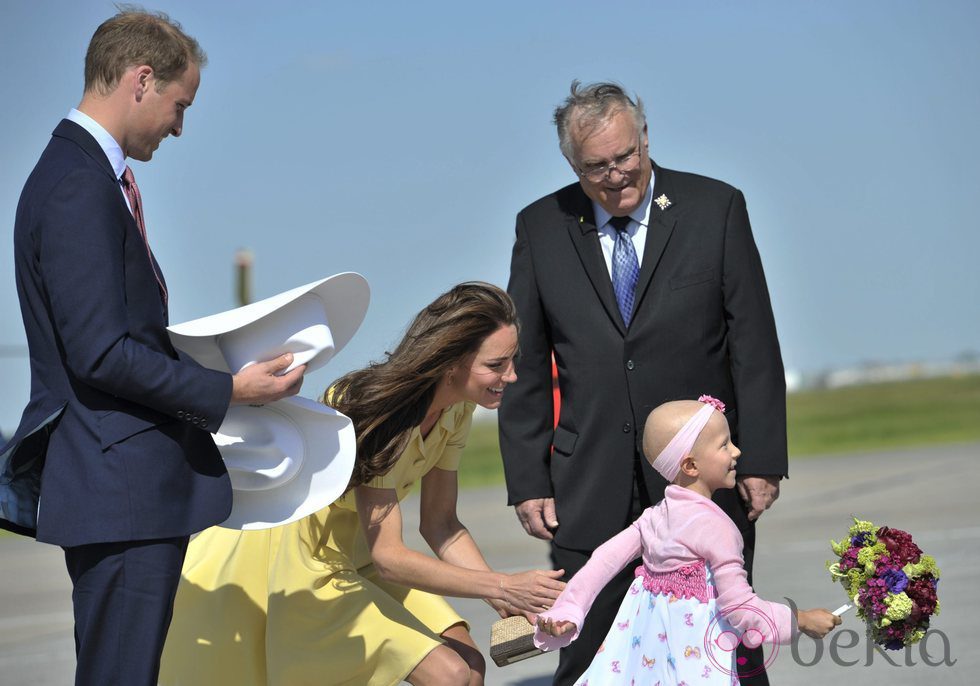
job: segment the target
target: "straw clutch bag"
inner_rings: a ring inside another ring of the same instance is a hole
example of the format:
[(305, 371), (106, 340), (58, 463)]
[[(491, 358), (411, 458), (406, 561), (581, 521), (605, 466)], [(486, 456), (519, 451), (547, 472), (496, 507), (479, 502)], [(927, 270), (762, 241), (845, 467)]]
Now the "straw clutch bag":
[(525, 617), (518, 615), (496, 621), (491, 628), (490, 656), (499, 668), (539, 654), (543, 652), (533, 644), (534, 627)]

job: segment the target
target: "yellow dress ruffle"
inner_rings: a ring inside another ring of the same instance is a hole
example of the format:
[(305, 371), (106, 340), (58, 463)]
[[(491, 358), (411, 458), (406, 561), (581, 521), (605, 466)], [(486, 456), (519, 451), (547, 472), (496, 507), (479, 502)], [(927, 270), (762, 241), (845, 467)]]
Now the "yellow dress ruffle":
[[(297, 522), (272, 529), (246, 532), (213, 527), (194, 538), (189, 546), (175, 603), (174, 615), (164, 652), (159, 683), (163, 686), (300, 686), (304, 685), (387, 686), (400, 683), (430, 651), (442, 642), (438, 635), (453, 625), (465, 623), (442, 597), (380, 580), (373, 566), (351, 493), (324, 509)], [(420, 478), (434, 467), (456, 471), (470, 427), (474, 403), (460, 403), (447, 409), (424, 441), (416, 428), (407, 448), (390, 472), (367, 485), (394, 489), (401, 501)]]

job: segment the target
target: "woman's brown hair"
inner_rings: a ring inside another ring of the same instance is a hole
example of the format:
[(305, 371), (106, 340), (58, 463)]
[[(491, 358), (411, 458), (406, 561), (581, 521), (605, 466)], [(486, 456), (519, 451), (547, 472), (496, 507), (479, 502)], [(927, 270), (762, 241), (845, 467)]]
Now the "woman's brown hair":
[(352, 419), (357, 437), (357, 461), (347, 490), (388, 472), (405, 449), (413, 429), (421, 424), (433, 401), (438, 384), (452, 368), (477, 351), (485, 339), (504, 326), (519, 325), (514, 305), (505, 291), (491, 284), (480, 282), (468, 282), (456, 286), (436, 299), (415, 317), (398, 346), (383, 361), (372, 363), (366, 368), (348, 373), (334, 382), (326, 394), (325, 401)]

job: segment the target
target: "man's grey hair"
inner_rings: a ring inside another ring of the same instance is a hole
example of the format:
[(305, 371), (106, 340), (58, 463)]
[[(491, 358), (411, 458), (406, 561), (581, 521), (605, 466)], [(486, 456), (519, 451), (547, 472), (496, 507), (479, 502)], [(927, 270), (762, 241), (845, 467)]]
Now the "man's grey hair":
[(582, 86), (578, 80), (573, 80), (570, 89), (570, 94), (563, 103), (556, 108), (554, 114), (554, 122), (558, 131), (560, 150), (570, 161), (575, 159), (575, 150), (570, 129), (574, 123), (576, 130), (593, 130), (605, 122), (613, 115), (623, 110), (630, 112), (635, 120), (637, 132), (642, 130), (646, 123), (643, 103), (639, 97), (634, 95), (635, 101), (628, 96), (622, 87), (615, 83), (601, 82)]

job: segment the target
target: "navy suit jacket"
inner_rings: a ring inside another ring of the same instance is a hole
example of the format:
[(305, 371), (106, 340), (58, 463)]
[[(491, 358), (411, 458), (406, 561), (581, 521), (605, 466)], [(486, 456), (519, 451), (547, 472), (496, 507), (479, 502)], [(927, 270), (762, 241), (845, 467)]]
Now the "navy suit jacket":
[(226, 519), (232, 506), (228, 475), (208, 431), (217, 430), (230, 403), (231, 375), (203, 368), (173, 348), (166, 333), (167, 313), (144, 243), (105, 154), (92, 136), (76, 123), (62, 120), (24, 187), (17, 210), (14, 234), (17, 289), (30, 353), (31, 395), (17, 432), (0, 454), (0, 526), (63, 546), (184, 536)]
[[(591, 201), (577, 182), (541, 199), (519, 212), (508, 290), (515, 302), (521, 323), (517, 381), (507, 388), (499, 413), (500, 438), (510, 505), (534, 498), (555, 497), (559, 527), (554, 541), (565, 548), (592, 550), (629, 524), (635, 460), (641, 452), (642, 427), (651, 409), (666, 401), (710, 394), (726, 402), (734, 439), (743, 452), (737, 470), (747, 475), (783, 475), (787, 473), (785, 379), (766, 282), (741, 191), (717, 180), (655, 166), (654, 199), (665, 195), (670, 204), (651, 203), (650, 218), (630, 327), (624, 325), (599, 243)], [(749, 525), (734, 491), (719, 491), (715, 498), (743, 530)], [(654, 503), (661, 500), (666, 482), (643, 460), (644, 481)], [(551, 351), (557, 362), (561, 402), (559, 424), (553, 429)]]

